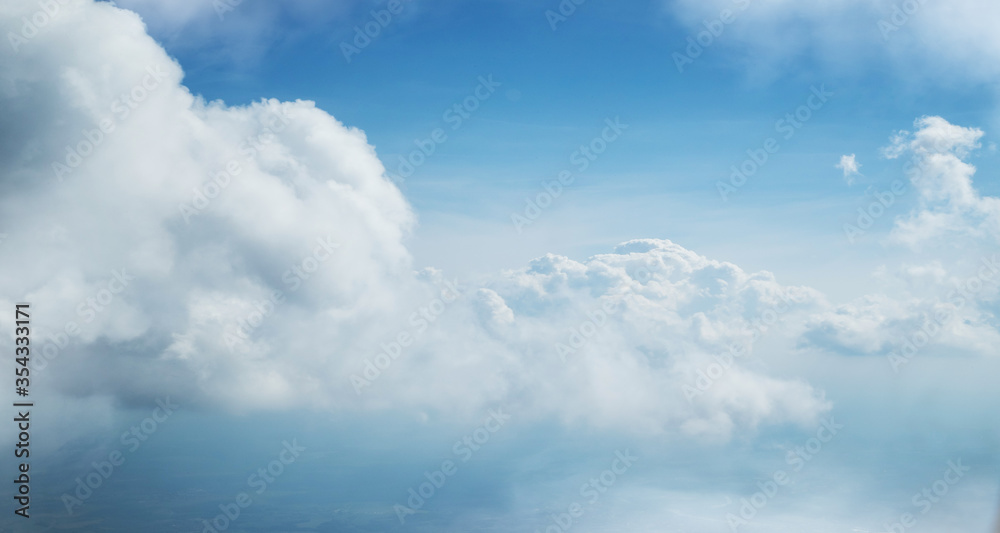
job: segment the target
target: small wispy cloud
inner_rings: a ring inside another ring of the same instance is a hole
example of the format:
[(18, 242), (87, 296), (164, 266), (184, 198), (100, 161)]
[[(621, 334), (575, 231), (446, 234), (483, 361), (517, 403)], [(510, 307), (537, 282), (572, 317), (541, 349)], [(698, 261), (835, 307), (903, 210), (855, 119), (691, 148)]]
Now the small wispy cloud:
[(839, 163), (834, 167), (842, 170), (844, 178), (849, 186), (854, 183), (854, 177), (860, 175), (859, 168), (862, 166), (857, 161), (855, 154), (841, 156)]

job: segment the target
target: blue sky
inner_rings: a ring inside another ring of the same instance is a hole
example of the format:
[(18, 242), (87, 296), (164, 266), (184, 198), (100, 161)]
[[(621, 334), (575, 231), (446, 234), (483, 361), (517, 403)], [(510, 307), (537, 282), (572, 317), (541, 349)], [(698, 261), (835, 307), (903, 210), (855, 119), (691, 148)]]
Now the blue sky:
[[(997, 345), (1000, 340), (1000, 192), (996, 143), (1000, 8), (984, 1), (838, 0), (811, 5), (778, 0), (566, 1), (323, 1), (68, 0), (44, 18), (31, 0), (14, 0), (0, 9), (8, 43), (2, 47), (0, 185), (0, 306), (33, 303), (34, 516), (29, 523), (6, 512), (0, 526), (17, 531), (283, 531), (724, 532), (847, 531), (860, 533), (982, 531), (994, 526), (998, 496)], [(348, 60), (341, 48), (377, 16), (388, 22)], [(680, 70), (676, 62), (699, 38), (703, 50)], [(424, 159), (400, 180), (400, 157)], [(113, 107), (130, 94), (134, 107), (124, 119)], [(244, 494), (239, 516), (220, 519)], [(0, 446), (18, 439), (5, 424)], [(397, 4), (398, 15), (372, 14)]]
[[(734, 30), (745, 28), (739, 19), (679, 73), (674, 59), (703, 28), (678, 21), (669, 4), (655, 2), (618, 4), (584, 3), (553, 31), (545, 13), (559, 6), (531, 2), (442, 3), (431, 5), (409, 3), (370, 44), (347, 62), (339, 47), (355, 37), (354, 27), (371, 22), (374, 4), (358, 4), (333, 21), (302, 27), (300, 19), (270, 18), (263, 43), (237, 37), (186, 40), (183, 27), (160, 34), (185, 68), (185, 82), (196, 94), (241, 106), (264, 97), (312, 100), (349, 126), (362, 128), (390, 170), (436, 127), (450, 127), (441, 119), (444, 112), (471, 94), (480, 75), (491, 75), (503, 86), (454, 131), (403, 186), (408, 199), (421, 214), (413, 248), (420, 264), (450, 267), (458, 273), (516, 266), (546, 251), (585, 257), (629, 238), (669, 236), (681, 243), (698, 243), (731, 260), (773, 270), (738, 234), (718, 227), (719, 220), (811, 248), (816, 259), (799, 267), (814, 270), (849, 254), (852, 263), (872, 257), (840, 246), (839, 227), (868, 189), (889, 184), (901, 166), (878, 155), (890, 136), (924, 114), (944, 116), (956, 123), (984, 127), (995, 124), (993, 83), (964, 82), (919, 71), (906, 71), (877, 47), (880, 37), (875, 18), (856, 16), (848, 21), (871, 47), (845, 64), (808, 45), (778, 59), (752, 49)], [(608, 117), (619, 117), (630, 126), (627, 136), (602, 155), (569, 192), (573, 204), (590, 206), (573, 213), (561, 202), (545, 217), (559, 220), (538, 231), (545, 242), (508, 235), (510, 214), (564, 167), (576, 147), (591, 140)], [(836, 95), (782, 146), (780, 152), (729, 202), (721, 203), (715, 184), (746, 158), (745, 151), (776, 135), (773, 123), (804, 103), (812, 86), (824, 86)], [(474, 241), (487, 227), (524, 253), (485, 254), (482, 261), (440, 250), (440, 243), (452, 240)], [(866, 177), (848, 188), (833, 166), (844, 153), (857, 153)], [(203, 21), (212, 33), (252, 15), (252, 4)], [(981, 153), (975, 164), (986, 170), (996, 167), (992, 152)], [(789, 226), (785, 219), (817, 211), (824, 214)], [(592, 225), (592, 209), (618, 209)], [(830, 241), (817, 242), (814, 233), (829, 234)], [(980, 182), (984, 192), (995, 192), (990, 182)], [(807, 223), (811, 236), (794, 231)]]

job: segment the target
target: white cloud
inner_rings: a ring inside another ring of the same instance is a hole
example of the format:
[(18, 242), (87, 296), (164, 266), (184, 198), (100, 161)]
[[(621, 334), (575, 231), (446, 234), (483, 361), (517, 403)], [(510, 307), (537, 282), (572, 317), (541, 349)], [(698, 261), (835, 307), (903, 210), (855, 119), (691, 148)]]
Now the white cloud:
[[(908, 476), (928, 456), (961, 451), (987, 458), (995, 435), (992, 365), (952, 363), (956, 357), (995, 361), (997, 286), (986, 284), (958, 308), (948, 293), (969, 280), (948, 245), (960, 235), (973, 264), (996, 250), (996, 199), (979, 194), (971, 184), (975, 169), (969, 163), (984, 133), (933, 117), (918, 120), (915, 133), (898, 134), (886, 155), (913, 157), (920, 204), (896, 224), (895, 242), (922, 245), (934, 259), (883, 272), (886, 292), (838, 305), (808, 287), (782, 285), (772, 275), (713, 260), (666, 240), (634, 240), (583, 261), (548, 254), (521, 268), (458, 283), (462, 298), (433, 309), (451, 281), (435, 269), (414, 272), (405, 240), (416, 219), (402, 194), (389, 180), (362, 131), (345, 126), (309, 102), (262, 101), (242, 108), (198, 99), (181, 86), (182, 71), (147, 34), (138, 16), (106, 4), (76, 0), (18, 50), (1, 46), (0, 108), (8, 119), (0, 123), (0, 232), (0, 307), (22, 300), (32, 301), (36, 357), (57, 350), (34, 386), (60, 420), (40, 446), (54, 448), (73, 431), (121, 426), (108, 412), (170, 395), (191, 410), (255, 411), (272, 409), (387, 410), (459, 421), (500, 405), (520, 420), (612, 430), (577, 433), (591, 449), (630, 433), (655, 436), (634, 440), (651, 452), (636, 475), (643, 492), (666, 486), (673, 492), (640, 499), (623, 484), (620, 510), (651, 530), (663, 523), (663, 511), (695, 528), (715, 524), (782, 461), (781, 436), (724, 448), (678, 445), (664, 435), (716, 440), (753, 434), (765, 425), (812, 424), (838, 401), (837, 415), (850, 429), (790, 487), (771, 523), (809, 526), (819, 503), (845, 523), (880, 523), (894, 496), (876, 495), (887, 479), (904, 486), (902, 505), (911, 495)], [(927, 351), (938, 360), (911, 371), (926, 381), (885, 380), (888, 366), (870, 356), (885, 353), (940, 308), (955, 313)], [(402, 333), (418, 338), (358, 397), (348, 380)], [(575, 460), (561, 442), (541, 451), (532, 437), (503, 474), (521, 483), (525, 472), (558, 452), (561, 465)], [(684, 390), (709, 373), (734, 342), (751, 349), (689, 402)], [(825, 492), (792, 498), (816, 486), (869, 487), (847, 506)], [(6, 28), (38, 8), (32, 0), (17, 0), (0, 6)], [(547, 521), (552, 492), (540, 491), (522, 507)], [(91, 152), (58, 180), (52, 162), (68, 164), (67, 150)], [(561, 467), (532, 472), (530, 488), (573, 469)], [(225, 339), (249, 328), (248, 340), (230, 349)], [(928, 439), (926, 427), (943, 428), (949, 439)], [(979, 504), (985, 491), (953, 500)], [(114, 122), (114, 132), (97, 134), (104, 118)], [(70, 340), (63, 335), (71, 320), (81, 331)], [(11, 315), (4, 315), (0, 327), (12, 333)], [(409, 458), (418, 478), (426, 466)], [(219, 175), (235, 160), (240, 171)], [(367, 419), (376, 426), (394, 417)], [(965, 507), (953, 515), (969, 520)]]
[[(438, 379), (437, 390), (444, 404), (467, 401), (486, 391), (515, 410), (604, 426), (663, 433), (679, 430), (690, 435), (729, 438), (731, 431), (782, 421), (807, 424), (830, 406), (821, 395), (803, 382), (770, 378), (747, 368), (738, 359), (713, 388), (688, 403), (683, 386), (696, 384), (698, 373), (717, 361), (715, 356), (727, 353), (732, 343), (750, 343), (754, 319), (789, 301), (788, 314), (798, 314), (823, 303), (820, 295), (810, 289), (781, 286), (767, 273), (748, 274), (732, 264), (710, 260), (668, 241), (639, 239), (619, 246), (613, 254), (597, 255), (581, 263), (552, 254), (533, 261), (527, 268), (504, 273), (487, 282), (489, 290), (480, 291), (469, 312), (460, 307), (437, 331), (442, 335), (413, 357), (400, 360), (401, 368), (384, 378), (396, 391), (410, 383)], [(455, 334), (462, 332), (462, 324), (474, 320), (486, 331), (473, 331), (466, 351), (456, 360)], [(462, 369), (441, 374), (446, 367), (461, 365)], [(385, 383), (378, 383), (379, 391), (390, 387)], [(468, 376), (489, 376), (478, 381)]]
[[(782, 300), (792, 301), (792, 315), (822, 302), (810, 289), (781, 286), (769, 273), (747, 274), (734, 265), (709, 260), (668, 241), (634, 241), (582, 263), (551, 255), (538, 259), (526, 269), (498, 274), (476, 286), (463, 286), (461, 300), (434, 310), (446, 280), (434, 270), (415, 273), (403, 241), (415, 221), (410, 207), (385, 172), (362, 131), (344, 126), (309, 102), (262, 101), (242, 108), (200, 100), (181, 85), (181, 68), (149, 37), (137, 15), (106, 3), (72, 0), (38, 35), (18, 48), (3, 47), (0, 106), (10, 119), (1, 126), (4, 181), (0, 222), (8, 231), (0, 282), (4, 305), (23, 299), (33, 302), (37, 335), (52, 353), (43, 383), (68, 397), (109, 396), (128, 403), (172, 394), (204, 407), (236, 410), (281, 409), (297, 406), (337, 409), (432, 409), (461, 414), (499, 403), (526, 414), (641, 432), (675, 432), (720, 438), (767, 423), (810, 423), (830, 406), (821, 393), (798, 379), (770, 377), (737, 363), (716, 387), (689, 403), (681, 389), (733, 341), (748, 340), (751, 320)], [(402, 332), (419, 338), (359, 397), (348, 379)], [(564, 364), (555, 348), (608, 301), (622, 306)], [(0, 16), (9, 25), (38, 9), (30, 0), (5, 3)], [(80, 331), (58, 350), (70, 322)], [(638, 268), (649, 268), (649, 278), (636, 279)]]
[(976, 168), (967, 161), (980, 146), (983, 130), (953, 125), (941, 117), (927, 116), (915, 120), (915, 132), (898, 131), (883, 152), (890, 159), (910, 156), (905, 168), (913, 188), (918, 195), (916, 204), (910, 212), (896, 218), (888, 242), (916, 249), (932, 258), (923, 263), (903, 265), (894, 273), (883, 268), (876, 272), (884, 291), (815, 315), (807, 327), (802, 343), (840, 353), (885, 355), (891, 352), (897, 353), (921, 331), (933, 331), (927, 352), (943, 355), (972, 354), (990, 358), (1000, 337), (996, 317), (1000, 261), (996, 253), (1000, 232), (1000, 199), (979, 194), (973, 183)]
[(974, 150), (979, 148), (983, 130), (952, 125), (940, 117), (922, 117), (915, 122), (916, 133), (898, 132), (885, 152), (888, 157), (895, 158), (909, 153), (912, 157), (909, 168), (910, 181), (919, 193), (919, 205), (907, 216), (897, 220), (892, 234), (893, 240), (915, 247), (930, 243), (941, 244), (944, 237), (968, 239), (994, 246), (1000, 237), (1000, 199), (981, 195), (974, 187), (972, 179), (977, 169), (966, 161)]
[[(157, 394), (156, 389), (189, 388), (234, 405), (280, 405), (290, 402), (296, 386), (319, 387), (308, 369), (328, 356), (311, 349), (296, 354), (291, 350), (302, 336), (335, 352), (349, 347), (353, 323), (395, 307), (412, 277), (409, 254), (400, 241), (414, 221), (411, 210), (396, 187), (382, 177), (383, 168), (362, 132), (344, 126), (311, 103), (266, 101), (242, 108), (200, 101), (179, 84), (182, 71), (146, 33), (137, 16), (104, 3), (70, 1), (43, 31), (16, 51), (4, 46), (3, 109), (17, 120), (4, 123), (4, 187), (2, 224), (12, 230), (2, 253), (34, 268), (22, 275), (4, 275), (3, 295), (22, 295), (44, 309), (37, 324), (54, 333), (71, 321), (80, 323), (83, 357), (58, 359), (51, 370), (69, 381), (86, 366), (88, 378), (71, 386), (82, 395), (108, 389), (134, 395)], [(223, 336), (274, 290), (283, 290), (286, 302), (259, 327), (258, 338), (267, 338), (247, 354), (230, 354)], [(285, 272), (302, 263), (328, 237), (341, 246), (298, 290), (289, 283), (299, 276)], [(115, 269), (136, 279), (108, 305), (87, 305), (86, 298), (98, 298)], [(29, 1), (5, 5), (4, 20), (18, 20), (38, 7)], [(215, 198), (193, 217), (180, 208), (199, 205), (198, 193)], [(214, 178), (227, 168), (237, 171), (226, 179)], [(21, 223), (28, 216), (37, 224)]]
[(861, 165), (857, 162), (855, 154), (841, 156), (839, 163), (834, 167), (842, 170), (844, 178), (848, 185), (852, 185), (854, 181), (854, 176), (861, 174), (859, 171)]
[[(205, 407), (235, 410), (280, 409), (296, 406), (336, 409), (397, 409), (471, 414), (500, 403), (524, 416), (650, 433), (676, 433), (718, 440), (768, 424), (812, 422), (831, 407), (823, 393), (793, 375), (771, 376), (765, 363), (802, 345), (864, 355), (883, 351), (937, 305), (933, 291), (957, 279), (948, 265), (917, 266), (898, 276), (912, 289), (915, 279), (929, 286), (924, 295), (876, 295), (834, 308), (814, 289), (780, 285), (769, 272), (749, 273), (732, 264), (712, 260), (665, 240), (635, 240), (581, 262), (554, 255), (540, 257), (525, 268), (459, 283), (462, 298), (433, 311), (447, 279), (434, 269), (414, 273), (404, 242), (415, 216), (360, 131), (344, 126), (309, 102), (262, 101), (242, 108), (203, 102), (181, 86), (182, 71), (150, 37), (136, 15), (105, 3), (69, 2), (44, 30), (16, 50), (4, 47), (0, 104), (11, 119), (2, 124), (0, 223), (7, 233), (0, 289), (4, 302), (27, 299), (37, 308), (36, 329), (45, 346), (59, 346), (70, 321), (81, 330), (49, 363), (45, 385), (68, 397), (109, 396), (128, 403), (173, 394)], [(963, 160), (977, 148), (982, 132), (929, 117), (918, 120), (916, 133), (899, 133), (886, 153), (893, 158), (912, 152), (918, 171), (912, 178), (923, 199), (917, 211), (896, 224), (901, 242), (925, 241), (946, 230), (995, 239), (996, 199), (980, 196), (970, 184), (974, 169)], [(997, 292), (987, 289), (935, 341), (979, 354), (997, 341), (987, 305)], [(350, 381), (402, 332), (415, 339), (358, 397)], [(685, 393), (735, 343), (751, 346), (751, 358), (737, 360), (702, 393), (689, 399)], [(751, 343), (755, 324), (770, 314), (782, 325), (766, 328), (765, 344)], [(4, 6), (4, 20), (19, 20), (36, 7), (27, 1)], [(87, 153), (76, 163), (66, 151)], [(122, 276), (135, 278), (120, 290)], [(248, 339), (232, 345), (241, 330)]]

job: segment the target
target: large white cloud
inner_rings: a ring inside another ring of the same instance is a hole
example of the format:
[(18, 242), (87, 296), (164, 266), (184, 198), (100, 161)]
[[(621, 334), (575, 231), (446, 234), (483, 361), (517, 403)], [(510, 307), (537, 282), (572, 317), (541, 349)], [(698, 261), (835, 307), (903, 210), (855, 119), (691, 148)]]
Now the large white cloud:
[[(396, 394), (409, 389), (418, 402), (427, 392), (414, 384), (434, 382), (439, 405), (464, 404), (484, 396), (530, 416), (553, 416), (571, 424), (579, 422), (656, 433), (682, 433), (727, 439), (735, 428), (753, 428), (762, 423), (796, 422), (806, 425), (831, 406), (820, 394), (802, 381), (774, 379), (748, 368), (745, 362), (753, 357), (755, 332), (824, 304), (821, 296), (810, 289), (780, 286), (769, 273), (748, 274), (732, 264), (710, 260), (668, 241), (639, 239), (619, 246), (613, 254), (597, 255), (582, 263), (552, 254), (535, 260), (526, 268), (497, 275), (443, 318), (426, 345), (422, 345), (389, 369), (365, 394)], [(738, 355), (730, 355), (735, 344)]]
[[(462, 413), (501, 403), (526, 415), (647, 432), (676, 432), (722, 438), (763, 423), (810, 423), (830, 406), (821, 393), (795, 378), (772, 378), (737, 361), (709, 389), (688, 399), (684, 391), (734, 343), (749, 344), (757, 319), (782, 306), (790, 317), (825, 304), (814, 290), (782, 286), (768, 273), (749, 274), (733, 265), (707, 259), (667, 241), (635, 241), (582, 263), (555, 256), (542, 257), (523, 270), (502, 273), (479, 283), (459, 282), (460, 299), (439, 271), (414, 272), (403, 241), (415, 220), (410, 208), (384, 171), (362, 132), (345, 126), (309, 102), (262, 101), (242, 108), (199, 99), (181, 85), (182, 71), (146, 33), (138, 16), (109, 4), (70, 0), (33, 33), (2, 48), (1, 107), (12, 120), (3, 122), (3, 196), (0, 223), (8, 232), (0, 281), (3, 306), (22, 299), (33, 302), (40, 385), (62, 395), (138, 401), (172, 393), (200, 406), (247, 410), (300, 406), (357, 409), (395, 408)], [(36, 2), (19, 0), (0, 7), (4, 27), (15, 28), (24, 17), (38, 17)], [(396, 359), (376, 359), (384, 346)], [(402, 333), (410, 346), (393, 347)], [(577, 343), (573, 329), (589, 340)]]
[[(52, 333), (76, 322), (81, 358), (62, 357), (50, 367), (71, 379), (73, 366), (89, 366), (88, 378), (72, 385), (83, 394), (110, 388), (138, 393), (185, 383), (224, 399), (233, 395), (225, 380), (248, 393), (239, 403), (279, 403), (319, 377), (305, 375), (310, 365), (327, 357), (312, 350), (294, 354), (293, 340), (304, 336), (334, 353), (346, 349), (342, 340), (354, 323), (392, 308), (411, 275), (409, 254), (400, 242), (414, 220), (411, 210), (396, 187), (382, 177), (383, 168), (360, 130), (347, 128), (309, 102), (264, 101), (242, 108), (202, 102), (180, 85), (181, 70), (147, 34), (138, 16), (105, 3), (67, 2), (33, 38), (4, 48), (3, 108), (16, 119), (4, 122), (4, 168), (3, 226), (11, 230), (3, 253), (32, 268), (3, 276), (3, 294), (32, 300), (40, 308), (37, 325)], [(267, 349), (251, 342), (250, 358), (226, 345), (226, 335), (277, 289), (285, 300), (260, 326), (255, 339), (270, 338)], [(36, 17), (37, 3), (16, 1), (3, 7), (4, 27), (14, 27), (22, 17)], [(123, 281), (112, 281), (115, 272), (133, 279), (122, 293), (101, 292), (109, 282), (120, 291)], [(325, 259), (311, 275), (313, 254)], [(292, 385), (301, 374), (305, 383)]]

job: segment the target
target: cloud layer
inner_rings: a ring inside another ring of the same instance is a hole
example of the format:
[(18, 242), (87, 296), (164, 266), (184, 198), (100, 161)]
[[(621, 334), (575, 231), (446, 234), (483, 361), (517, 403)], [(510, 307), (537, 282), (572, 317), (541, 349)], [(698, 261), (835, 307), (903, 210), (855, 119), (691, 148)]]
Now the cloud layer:
[[(823, 393), (795, 375), (773, 376), (765, 363), (772, 355), (816, 348), (843, 355), (895, 353), (938, 312), (948, 313), (933, 341), (980, 354), (996, 343), (994, 284), (975, 292), (960, 309), (946, 289), (958, 276), (950, 263), (908, 266), (890, 276), (906, 289), (834, 306), (812, 288), (783, 286), (768, 272), (749, 273), (732, 264), (709, 259), (666, 240), (635, 240), (581, 262), (548, 254), (524, 268), (476, 280), (452, 280), (433, 269), (415, 272), (404, 242), (416, 219), (360, 130), (345, 126), (309, 102), (262, 101), (241, 108), (201, 100), (181, 85), (182, 71), (148, 35), (137, 16), (110, 4), (68, 1), (32, 36), (4, 49), (3, 108), (14, 120), (3, 123), (3, 227), (10, 228), (2, 287), (5, 302), (33, 301), (45, 344), (36, 363), (59, 394), (137, 402), (168, 394), (183, 395), (204, 408), (240, 411), (297, 407), (358, 410), (399, 409), (427, 417), (435, 413), (470, 414), (498, 404), (535, 418), (647, 433), (677, 434), (721, 440), (766, 424), (811, 424), (832, 406)], [(892, 239), (910, 245), (958, 233), (992, 246), (997, 237), (997, 200), (977, 194), (971, 183), (974, 168), (963, 160), (977, 148), (982, 132), (928, 116), (917, 121), (915, 133), (899, 132), (886, 150), (887, 157), (913, 156), (911, 181), (920, 193), (920, 207), (897, 221)], [(37, 16), (31, 1), (5, 5), (5, 21)]]
[[(668, 241), (635, 241), (581, 263), (557, 256), (542, 257), (523, 270), (501, 273), (487, 280), (453, 283), (434, 270), (414, 272), (403, 241), (414, 223), (413, 213), (359, 130), (345, 126), (309, 102), (262, 101), (242, 108), (201, 100), (181, 85), (182, 71), (147, 34), (137, 15), (106, 3), (66, 1), (33, 36), (3, 49), (2, 107), (14, 119), (3, 124), (3, 224), (10, 232), (2, 286), (5, 301), (28, 300), (38, 309), (37, 327), (47, 341), (37, 364), (61, 394), (83, 397), (102, 395), (133, 403), (168, 394), (183, 395), (203, 406), (245, 410), (302, 406), (351, 409), (397, 408), (468, 412), (499, 402), (535, 416), (647, 432), (676, 432), (725, 438), (736, 428), (752, 429), (763, 423), (809, 423), (830, 406), (820, 393), (798, 379), (775, 379), (734, 361), (717, 379), (725, 384), (690, 393), (701, 375), (735, 344), (746, 346), (765, 329), (753, 322), (778, 305), (795, 315), (822, 303), (822, 297), (808, 289), (782, 286), (766, 273), (749, 274), (731, 264), (712, 261)], [(2, 7), (5, 23), (36, 16), (37, 4), (22, 0)]]

